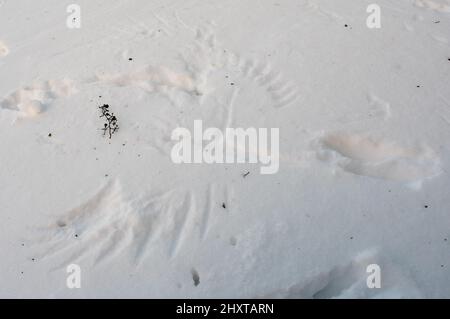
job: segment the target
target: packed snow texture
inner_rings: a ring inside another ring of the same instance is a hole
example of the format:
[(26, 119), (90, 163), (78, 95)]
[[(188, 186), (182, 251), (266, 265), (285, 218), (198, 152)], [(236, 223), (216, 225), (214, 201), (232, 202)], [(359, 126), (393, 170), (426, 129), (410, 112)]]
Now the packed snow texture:
[[(81, 29), (66, 26), (68, 0), (1, 0), (0, 5), (0, 245), (0, 297), (91, 298), (98, 297), (245, 298), (418, 298), (450, 297), (450, 212), (448, 168), (450, 153), (450, 0), (380, 0), (381, 28), (372, 30), (365, 25), (371, 0), (280, 0), (275, 2), (251, 0), (150, 0), (79, 0)], [(171, 161), (172, 131), (178, 127), (192, 128), (195, 120), (202, 120), (205, 126), (220, 128), (280, 128), (280, 172), (262, 176), (256, 164), (176, 164)], [(120, 128), (110, 139), (102, 135), (101, 105), (109, 105), (120, 122)], [(82, 288), (70, 290), (66, 284), (69, 264), (81, 266)], [(380, 265), (382, 288), (369, 289), (367, 266)]]

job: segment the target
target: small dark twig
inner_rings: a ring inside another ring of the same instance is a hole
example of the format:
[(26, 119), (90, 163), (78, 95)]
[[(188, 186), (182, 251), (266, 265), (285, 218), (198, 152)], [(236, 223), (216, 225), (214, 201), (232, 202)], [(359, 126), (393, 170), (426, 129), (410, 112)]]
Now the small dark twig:
[(98, 107), (101, 111), (100, 119), (101, 118), (105, 118), (107, 122), (104, 125), (102, 129), (103, 130), (103, 134), (104, 136), (108, 133), (110, 140), (112, 137), (112, 135), (118, 131), (119, 127), (117, 123), (118, 121), (114, 113), (110, 113), (108, 104), (104, 104), (104, 105)]

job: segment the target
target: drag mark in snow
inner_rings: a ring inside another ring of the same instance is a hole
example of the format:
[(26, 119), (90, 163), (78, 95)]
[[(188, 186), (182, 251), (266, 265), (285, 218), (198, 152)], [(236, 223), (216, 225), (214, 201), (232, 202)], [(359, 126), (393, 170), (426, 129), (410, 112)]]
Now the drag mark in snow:
[(181, 239), (185, 230), (186, 226), (189, 221), (188, 217), (194, 213), (195, 213), (196, 207), (194, 199), (192, 194), (193, 193), (189, 192), (186, 194), (186, 198), (181, 208), (178, 213), (172, 215), (174, 219), (173, 226), (173, 238), (171, 241), (169, 248), (169, 256), (172, 257), (176, 255), (181, 244)]
[(229, 211), (232, 210), (231, 199), (233, 196), (233, 189), (228, 185), (224, 185), (213, 183), (208, 186), (207, 191), (206, 203), (205, 203), (203, 216), (200, 217), (202, 222), (200, 234), (203, 241), (207, 236), (210, 228), (215, 221), (212, 217), (216, 218), (213, 214), (214, 210), (220, 209)]
[(207, 233), (209, 220), (209, 216), (212, 208), (212, 196), (214, 196), (214, 184), (208, 186), (207, 193), (206, 202), (205, 206), (203, 210), (203, 215), (201, 221), (200, 231), (200, 235), (201, 239), (204, 239)]
[[(386, 298), (421, 298), (421, 293), (416, 284), (410, 277), (407, 271), (384, 256), (375, 250), (366, 250), (361, 253), (345, 264), (341, 265), (337, 265), (326, 271), (322, 272), (303, 281), (280, 289), (271, 293), (263, 298), (305, 299), (318, 299), (341, 298), (347, 299)], [(369, 265), (378, 264), (381, 270), (381, 289), (370, 289), (367, 284), (367, 279), (369, 275), (367, 271)]]
[(230, 98), (227, 109), (226, 110), (227, 113), (226, 120), (223, 127), (223, 131), (225, 132), (227, 128), (231, 128), (234, 127), (233, 122), (234, 115), (235, 101), (237, 95), (239, 90), (235, 88)]
[(431, 38), (439, 43), (444, 44), (448, 44), (449, 42), (449, 41), (446, 37), (438, 35), (432, 34), (430, 34)]
[(59, 98), (64, 97), (68, 97), (77, 92), (74, 83), (68, 79), (62, 80), (50, 80), (34, 84), (34, 85), (24, 87), (17, 90), (0, 102), (0, 109), (8, 109), (17, 112), (19, 117), (33, 117), (45, 112), (49, 105)]
[(419, 188), (423, 180), (434, 177), (440, 174), (441, 170), (438, 157), (433, 151), (426, 146), (404, 147), (392, 142), (361, 135), (344, 133), (334, 133), (326, 135), (319, 140), (317, 155), (320, 160), (330, 163), (333, 167), (339, 167), (345, 171), (353, 174), (403, 182)]
[(195, 86), (194, 79), (189, 76), (188, 74), (176, 71), (167, 67), (159, 66), (153, 66), (149, 65), (143, 69), (123, 74), (107, 74), (97, 75), (97, 80), (100, 82), (120, 87), (130, 86), (131, 87), (137, 87), (149, 92), (159, 92), (163, 93), (170, 89), (176, 89), (190, 93), (195, 93)]
[(448, 13), (450, 13), (450, 1), (448, 0), (416, 0), (414, 4), (418, 7), (429, 9), (439, 12)]

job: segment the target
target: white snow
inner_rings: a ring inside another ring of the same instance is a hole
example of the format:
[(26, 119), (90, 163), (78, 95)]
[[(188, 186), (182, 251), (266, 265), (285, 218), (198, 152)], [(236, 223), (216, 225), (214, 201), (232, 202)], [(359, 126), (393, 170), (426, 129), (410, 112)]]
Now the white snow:
[[(417, 298), (450, 297), (450, 215), (448, 167), (450, 163), (450, 0), (377, 0), (381, 10), (381, 29), (368, 29), (366, 10), (373, 0), (207, 0), (69, 0), (1, 0), (0, 5), (0, 293), (0, 297), (67, 298), (123, 297), (222, 298)], [(280, 128), (280, 170), (274, 175), (261, 175), (259, 164), (176, 164), (171, 161), (172, 133), (176, 128), (193, 129), (196, 119), (211, 128)], [(99, 106), (106, 104), (118, 119), (119, 130), (110, 138), (103, 135)], [(81, 266), (81, 289), (67, 288), (67, 265)], [(380, 265), (382, 287), (371, 289), (367, 286), (367, 266)], [(81, 28), (69, 28), (67, 6), (76, 3), (81, 7)]]

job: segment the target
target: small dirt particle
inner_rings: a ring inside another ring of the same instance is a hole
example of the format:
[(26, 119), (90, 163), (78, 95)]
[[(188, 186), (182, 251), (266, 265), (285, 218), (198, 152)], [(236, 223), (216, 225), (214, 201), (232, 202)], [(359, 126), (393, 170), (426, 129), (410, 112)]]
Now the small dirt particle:
[(194, 285), (197, 286), (200, 284), (200, 277), (196, 269), (193, 268), (191, 271), (192, 278), (194, 282)]

